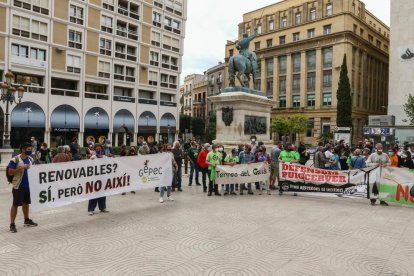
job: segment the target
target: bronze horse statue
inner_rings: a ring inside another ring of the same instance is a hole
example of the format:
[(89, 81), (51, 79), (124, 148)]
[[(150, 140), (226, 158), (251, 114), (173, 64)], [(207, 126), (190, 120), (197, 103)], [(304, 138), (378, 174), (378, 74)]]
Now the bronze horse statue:
[(258, 76), (258, 72), (253, 71), (253, 66), (251, 61), (243, 55), (239, 54), (240, 55), (233, 56), (230, 58), (229, 63), (229, 81), (230, 79), (229, 85), (232, 87), (236, 86), (235, 85), (235, 78), (237, 77), (242, 87), (249, 87), (249, 83), (251, 78), (250, 75), (252, 75), (254, 86), (255, 89), (259, 89), (256, 86), (256, 82), (255, 82)]

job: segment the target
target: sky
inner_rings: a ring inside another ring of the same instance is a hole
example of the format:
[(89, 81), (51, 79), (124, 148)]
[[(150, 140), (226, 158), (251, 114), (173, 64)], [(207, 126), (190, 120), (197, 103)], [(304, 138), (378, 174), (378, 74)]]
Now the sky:
[[(225, 45), (227, 40), (237, 40), (238, 24), (242, 22), (242, 18), (243, 14), (280, 1), (281, 0), (255, 0), (251, 1), (241, 0), (188, 0), (188, 16), (186, 24), (186, 35), (184, 43), (184, 53), (181, 80), (186, 76), (192, 74), (203, 74), (207, 69), (212, 67), (220, 61), (224, 61), (225, 51)], [(390, 25), (390, 0), (364, 0), (367, 9), (386, 24)]]

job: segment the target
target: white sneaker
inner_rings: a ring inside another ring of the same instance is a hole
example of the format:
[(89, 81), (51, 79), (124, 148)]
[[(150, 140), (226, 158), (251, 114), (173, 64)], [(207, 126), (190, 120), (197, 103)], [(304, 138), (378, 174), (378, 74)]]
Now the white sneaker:
[(169, 199), (167, 200), (171, 201), (175, 201), (174, 200), (171, 196), (167, 198)]
[(161, 197), (159, 201), (161, 203), (165, 202), (164, 201), (162, 197)]
[(90, 216), (94, 215), (94, 212), (92, 211), (88, 213)]

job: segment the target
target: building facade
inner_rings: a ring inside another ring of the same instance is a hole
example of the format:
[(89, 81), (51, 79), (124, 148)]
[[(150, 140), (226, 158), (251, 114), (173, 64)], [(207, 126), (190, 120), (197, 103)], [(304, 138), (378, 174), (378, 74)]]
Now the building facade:
[(214, 107), (212, 102), (209, 99), (209, 97), (221, 94), (225, 84), (224, 80), (227, 76), (226, 72), (226, 64), (221, 62), (218, 63), (218, 64), (213, 67), (209, 68), (205, 73), (206, 76), (208, 81), (207, 106), (207, 116), (210, 117), (215, 115)]
[[(35, 136), (41, 141), (47, 141), (51, 147), (61, 144), (68, 144), (73, 137), (78, 137), (80, 145), (91, 141), (99, 142), (109, 138), (114, 145), (135, 144), (140, 140), (169, 142), (173, 141), (178, 128), (179, 77), (181, 72), (181, 64), (187, 14), (187, 0), (83, 0), (0, 0), (0, 73), (2, 77), (10, 69), (15, 75), (14, 83), (21, 84), (24, 77), (30, 77), (31, 84), (25, 86), (26, 91), (21, 104), (13, 106), (11, 114), (11, 142), (13, 147), (17, 147), (19, 143), (31, 136)], [(0, 109), (3, 116), (5, 108), (3, 104)]]
[[(388, 82), (389, 28), (366, 9), (363, 2), (356, 0), (320, 0), (316, 1), (287, 0), (244, 14), (243, 22), (239, 24), (239, 39), (245, 32), (251, 34), (256, 28), (258, 35), (250, 44), (251, 50), (256, 51), (261, 75), (256, 83), (267, 96), (274, 99), (275, 103), (272, 113), (272, 117), (281, 116), (288, 117), (294, 114), (301, 113), (309, 117), (308, 128), (302, 140), (306, 143), (314, 144), (322, 134), (332, 132), (336, 126), (337, 106), (336, 94), (343, 57), (347, 55), (348, 75), (351, 84), (353, 103), (353, 138), (363, 137), (363, 126), (367, 123), (368, 115), (385, 114), (388, 101)], [(226, 46), (226, 61), (236, 53), (235, 42), (228, 42)]]
[(202, 118), (205, 122), (207, 118), (207, 96), (208, 82), (205, 76), (203, 80), (203, 81), (196, 83), (195, 82), (194, 89), (192, 94), (193, 102), (192, 100), (193, 107), (192, 116)]
[(193, 106), (192, 97), (195, 84), (202, 82), (204, 78), (204, 75), (198, 74), (193, 74), (185, 76), (184, 81), (184, 90), (182, 98), (183, 105), (182, 112), (181, 114), (186, 115), (192, 116)]
[(391, 0), (391, 26), (390, 69), (389, 83), (390, 81), (388, 115), (395, 115), (395, 137), (400, 143), (407, 142), (414, 143), (413, 126), (410, 126), (410, 121), (405, 112), (403, 106), (407, 101), (409, 92), (413, 95), (414, 79), (413, 80), (414, 71), (413, 67), (414, 63), (414, 55), (409, 53), (414, 53), (414, 35), (410, 28), (414, 23), (414, 17), (411, 16), (414, 9), (414, 2), (410, 1), (396, 0)]

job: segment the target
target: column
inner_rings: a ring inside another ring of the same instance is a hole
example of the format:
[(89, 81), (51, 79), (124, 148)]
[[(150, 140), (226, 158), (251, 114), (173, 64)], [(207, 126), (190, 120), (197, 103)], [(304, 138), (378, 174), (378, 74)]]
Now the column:
[(286, 59), (286, 108), (292, 108), (292, 58), (291, 54), (287, 54), (286, 57), (287, 61)]
[(278, 57), (274, 57), (274, 61), (273, 80), (273, 99), (276, 103), (276, 107), (278, 107), (279, 95), (279, 61)]
[(78, 142), (80, 146), (83, 146), (85, 143), (84, 138), (84, 134), (83, 132), (79, 132), (78, 135)]
[(300, 87), (300, 105), (302, 108), (307, 106), (307, 77), (306, 58), (306, 51), (302, 51), (301, 54), (301, 67), (300, 72), (301, 76)]
[(112, 142), (114, 142), (113, 145), (114, 146), (118, 146), (118, 133), (116, 133), (115, 136), (115, 141)]
[(316, 51), (316, 62), (315, 81), (315, 107), (316, 109), (320, 109), (323, 105), (322, 90), (322, 72), (323, 68), (322, 61), (322, 52), (321, 48), (317, 48)]

